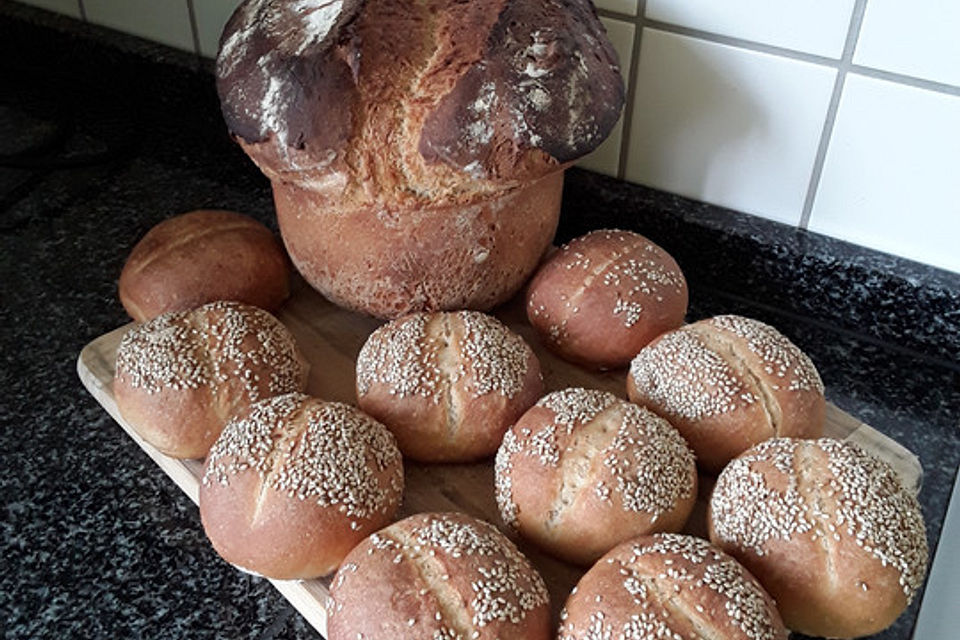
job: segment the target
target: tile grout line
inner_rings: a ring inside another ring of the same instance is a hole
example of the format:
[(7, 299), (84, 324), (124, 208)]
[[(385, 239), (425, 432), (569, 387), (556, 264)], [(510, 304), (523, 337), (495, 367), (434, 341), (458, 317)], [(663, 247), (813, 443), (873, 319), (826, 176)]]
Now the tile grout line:
[(821, 180), (827, 153), (834, 129), (847, 75), (853, 67), (853, 57), (862, 26), (868, 0), (856, 0), (853, 10), (841, 58), (837, 70), (837, 74), (817, 149), (799, 222), (797, 227), (802, 230), (808, 229), (814, 203)]
[[(625, 180), (626, 171), (630, 148), (630, 142), (633, 126), (633, 110), (638, 89), (638, 77), (643, 27), (642, 20), (634, 16), (632, 22), (634, 26), (634, 34), (626, 86), (626, 94), (622, 117), (622, 128), (616, 177), (620, 180)], [(637, 12), (640, 17), (645, 13), (646, 0), (638, 0)]]
[(852, 64), (849, 71), (859, 75), (925, 90), (955, 96), (960, 96), (960, 86), (948, 84), (898, 73), (883, 70), (867, 66)]
[(194, 4), (193, 0), (186, 0), (190, 24), (195, 55), (199, 58), (201, 55), (199, 33)]

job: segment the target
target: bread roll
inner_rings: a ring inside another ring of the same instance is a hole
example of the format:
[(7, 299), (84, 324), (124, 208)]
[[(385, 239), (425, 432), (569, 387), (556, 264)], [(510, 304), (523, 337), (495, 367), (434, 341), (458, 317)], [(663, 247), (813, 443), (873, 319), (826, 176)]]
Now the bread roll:
[(495, 461), (496, 498), (504, 521), (552, 554), (576, 564), (588, 565), (624, 539), (646, 533), (681, 530), (697, 497), (697, 474), (693, 455), (676, 429), (653, 413), (601, 391), (573, 388), (547, 394), (506, 433)]
[(225, 559), (243, 570), (277, 579), (305, 579), (331, 574), (350, 550), (365, 537), (390, 522), (403, 496), (403, 461), (391, 434), (380, 424), (353, 407), (294, 393), (262, 401), (230, 422), (212, 448), (205, 464), (199, 495), (200, 514), (205, 532), (215, 549)]
[(564, 167), (598, 146), (616, 124), (625, 93), (615, 54), (590, 0), (573, 0), (560, 4), (529, 0), (428, 0), (350, 0), (345, 2), (246, 0), (225, 26), (217, 61), (217, 85), (225, 121), (236, 140), (272, 182), (281, 232), (296, 267), (312, 285), (342, 305), (383, 317), (397, 317), (412, 311), (461, 308), (488, 308), (510, 297), (530, 274), (555, 232)]
[(276, 310), (289, 295), (289, 266), (284, 250), (270, 230), (252, 218), (231, 211), (199, 210), (173, 217), (154, 226), (134, 247), (125, 264), (119, 280), (119, 295), (121, 303), (134, 320), (143, 322), (169, 311), (186, 311), (217, 300), (237, 301), (272, 311)]
[(565, 359), (594, 368), (607, 369), (626, 366), (636, 354), (656, 336), (681, 325), (687, 310), (688, 292), (684, 276), (674, 259), (658, 246), (639, 234), (616, 230), (597, 230), (575, 239), (550, 256), (537, 271), (527, 290), (526, 309), (528, 319), (546, 345)]
[(628, 396), (633, 402), (645, 406), (670, 421), (687, 440), (694, 451), (701, 470), (718, 473), (728, 461), (754, 444), (775, 436), (814, 438), (822, 436), (825, 419), (824, 387), (814, 364), (797, 346), (771, 326), (742, 316), (724, 315), (700, 321), (662, 335), (639, 353), (631, 363), (627, 385)]
[(775, 598), (788, 628), (814, 636), (850, 638), (874, 634), (892, 624), (912, 599), (924, 581), (928, 553), (924, 523), (917, 500), (900, 483), (891, 466), (852, 443), (825, 438), (814, 441), (780, 438), (761, 443), (731, 462), (719, 477), (710, 500), (709, 521), (710, 539), (745, 565)]
[(637, 639), (730, 640), (787, 640), (788, 635), (773, 600), (747, 571), (732, 558), (703, 539), (670, 533), (636, 538), (619, 545), (600, 560), (584, 575), (567, 601), (561, 616), (558, 640)]
[(177, 458), (203, 458), (232, 415), (244, 411), (257, 400), (305, 389), (308, 365), (287, 328), (265, 310), (233, 302), (214, 302), (191, 311), (166, 313), (126, 332), (118, 348), (113, 389), (120, 414), (148, 442), (165, 454)]
[(439, 462), (469, 461), (492, 455), (497, 449), (506, 430), (540, 397), (543, 387), (538, 359), (524, 340), (494, 318), (479, 312), (463, 311), (412, 314), (386, 324), (371, 333), (357, 359), (357, 394), (359, 407), (384, 423), (396, 436), (401, 450), (406, 456), (420, 461)]
[(463, 514), (445, 513), (423, 513), (406, 518), (370, 536), (350, 552), (331, 583), (332, 604), (328, 611), (328, 640), (392, 640), (398, 638), (501, 640), (546, 640), (551, 636), (549, 598), (544, 582), (536, 570), (508, 539), (492, 525)]

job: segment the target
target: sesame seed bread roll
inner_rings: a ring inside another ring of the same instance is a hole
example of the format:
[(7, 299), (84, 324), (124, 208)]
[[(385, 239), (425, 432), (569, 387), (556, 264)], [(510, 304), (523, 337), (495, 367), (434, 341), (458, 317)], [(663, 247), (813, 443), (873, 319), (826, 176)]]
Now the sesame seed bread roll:
[(275, 312), (289, 295), (289, 269), (287, 257), (280, 243), (265, 226), (253, 219), (235, 212), (215, 210), (199, 210), (173, 217), (154, 226), (133, 248), (122, 270), (118, 285), (120, 301), (131, 317), (138, 322), (144, 322), (166, 312), (189, 310), (210, 302), (228, 300), (241, 302)]
[(205, 464), (199, 494), (200, 517), (207, 536), (219, 555), (242, 570), (276, 579), (307, 579), (331, 574), (358, 541), (390, 522), (400, 503), (404, 486), (402, 458), (391, 434), (383, 426), (350, 405), (323, 401), (297, 392), (258, 402), (246, 414), (231, 421), (213, 446)]
[(924, 580), (928, 555), (924, 521), (916, 498), (905, 489), (890, 466), (853, 443), (825, 438), (813, 441), (779, 437), (759, 444), (731, 462), (718, 478), (711, 497), (708, 520), (711, 540), (744, 564), (774, 597), (788, 627), (807, 635), (846, 638), (870, 635), (889, 627), (911, 602)]
[(493, 317), (474, 311), (414, 313), (384, 325), (371, 334), (362, 348), (357, 361), (357, 394), (359, 407), (385, 424), (396, 436), (401, 450), (407, 457), (426, 462), (461, 462), (479, 459), (495, 453), (505, 432), (542, 394), (543, 386), (538, 359), (522, 338)]
[(419, 310), (488, 309), (510, 298), (530, 276), (553, 237), (558, 220), (564, 168), (601, 144), (617, 122), (624, 102), (624, 86), (614, 50), (590, 0), (567, 0), (557, 3), (534, 0), (297, 0), (244, 0), (225, 26), (217, 58), (217, 87), (226, 124), (240, 146), (271, 181), (281, 233), (294, 264), (308, 282), (339, 305), (389, 319)]
[(558, 640), (620, 640), (669, 638), (675, 640), (787, 640), (788, 634), (773, 601), (753, 576), (731, 557), (703, 539), (679, 534), (659, 534), (635, 538), (617, 546), (595, 564), (582, 578), (569, 597), (562, 612)]
[(630, 366), (627, 382), (628, 397), (634, 402), (647, 407), (673, 424), (687, 440), (697, 456), (698, 465), (707, 472), (718, 473), (728, 461), (750, 447), (766, 439), (777, 436), (815, 438), (823, 434), (826, 410), (823, 384), (813, 363), (800, 349), (774, 328), (759, 321), (735, 315), (723, 315), (690, 324), (661, 336), (637, 354)]
[(679, 531), (685, 523), (697, 498), (697, 473), (693, 454), (677, 431), (664, 420), (649, 411), (602, 391), (574, 388), (547, 394), (506, 433), (495, 461), (496, 499), (504, 521), (548, 552), (574, 564), (588, 565), (623, 540), (646, 533)]
[(444, 640), (547, 640), (551, 635), (548, 591), (538, 572), (513, 544), (491, 524), (460, 513), (421, 513), (395, 523), (365, 539), (346, 558), (331, 583), (332, 605), (329, 609), (328, 640), (393, 640), (399, 638), (418, 638)]
[(118, 347), (113, 390), (121, 416), (147, 441), (164, 454), (177, 458), (203, 458), (230, 418), (260, 399), (306, 389), (308, 365), (287, 328), (267, 311), (239, 303), (220, 301), (189, 311), (168, 312), (127, 332)]
[(565, 359), (594, 368), (605, 369), (625, 367), (639, 351), (658, 335), (681, 325), (687, 310), (688, 292), (685, 279), (678, 265), (666, 251), (639, 234), (616, 230), (597, 230), (575, 239), (551, 255), (538, 270), (527, 289), (526, 310), (529, 321), (546, 345)]

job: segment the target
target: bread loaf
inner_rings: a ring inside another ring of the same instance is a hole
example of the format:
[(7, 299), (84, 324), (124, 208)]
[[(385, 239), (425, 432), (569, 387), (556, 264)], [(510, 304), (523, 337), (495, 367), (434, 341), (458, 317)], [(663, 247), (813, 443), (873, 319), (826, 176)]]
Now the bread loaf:
[(797, 346), (771, 326), (742, 316), (726, 315), (699, 321), (662, 335), (640, 352), (631, 363), (626, 390), (631, 400), (650, 409), (670, 421), (687, 440), (697, 456), (697, 464), (705, 471), (716, 473), (731, 459), (754, 444), (775, 436), (814, 438), (822, 436), (825, 419), (824, 387), (814, 364)]
[(173, 217), (156, 225), (135, 245), (122, 270), (118, 285), (120, 301), (133, 319), (141, 323), (169, 311), (186, 311), (217, 300), (237, 301), (271, 311), (277, 310), (290, 293), (288, 260), (282, 246), (267, 228), (255, 220), (239, 213), (215, 210), (199, 210)]
[(253, 405), (247, 414), (232, 419), (214, 445), (205, 463), (199, 494), (200, 516), (207, 536), (218, 553), (229, 562), (246, 571), (277, 579), (305, 579), (331, 574), (358, 541), (389, 523), (401, 501), (403, 488), (403, 461), (392, 436), (384, 427), (355, 408), (294, 393), (265, 400)]
[(548, 592), (540, 575), (511, 542), (492, 525), (463, 514), (445, 513), (422, 513), (402, 520), (374, 534), (359, 544), (346, 558), (331, 583), (332, 604), (329, 609), (328, 636), (330, 640), (392, 640), (398, 638), (501, 640), (546, 640), (551, 636)]
[(687, 309), (688, 293), (684, 276), (673, 258), (658, 246), (639, 234), (616, 230), (598, 230), (574, 239), (544, 261), (528, 286), (526, 297), (527, 317), (544, 343), (563, 358), (592, 368), (607, 369), (626, 366), (639, 351), (658, 335), (681, 326)]
[(272, 181), (282, 235), (296, 267), (311, 284), (340, 304), (389, 318), (422, 309), (487, 308), (512, 296), (533, 269), (556, 229), (563, 167), (598, 146), (617, 122), (625, 94), (614, 52), (589, 0), (570, 0), (562, 3), (527, 0), (428, 1), (394, 0), (246, 0), (225, 26), (217, 61), (217, 85), (226, 124), (245, 151)]
[(573, 388), (547, 394), (506, 433), (495, 461), (496, 498), (504, 521), (547, 551), (572, 563), (588, 565), (626, 538), (646, 533), (681, 530), (697, 497), (697, 474), (693, 455), (676, 429), (653, 413), (601, 391)]
[(902, 613), (924, 581), (928, 553), (924, 522), (916, 498), (905, 490), (890, 466), (852, 443), (825, 438), (813, 441), (779, 437), (759, 444), (731, 462), (719, 476), (710, 501), (709, 518), (710, 539), (745, 565), (775, 598), (788, 628), (810, 635), (849, 638), (871, 635), (889, 626)]
[(234, 302), (215, 302), (190, 311), (166, 313), (125, 333), (118, 348), (113, 389), (120, 414), (148, 442), (167, 455), (177, 458), (202, 458), (232, 416), (259, 400), (304, 389), (307, 381), (308, 366), (289, 331), (275, 318), (264, 310)]
[(538, 359), (524, 340), (493, 317), (474, 311), (414, 313), (390, 322), (373, 332), (362, 348), (357, 361), (357, 394), (359, 407), (384, 423), (395, 434), (403, 454), (417, 460), (435, 462), (462, 462), (490, 456), (498, 449), (504, 433), (542, 394), (543, 386)]
[(597, 562), (582, 578), (567, 601), (562, 612), (558, 640), (636, 639), (731, 640), (787, 640), (788, 635), (773, 601), (753, 576), (727, 554), (700, 538), (673, 534), (662, 534), (635, 538), (618, 546)]

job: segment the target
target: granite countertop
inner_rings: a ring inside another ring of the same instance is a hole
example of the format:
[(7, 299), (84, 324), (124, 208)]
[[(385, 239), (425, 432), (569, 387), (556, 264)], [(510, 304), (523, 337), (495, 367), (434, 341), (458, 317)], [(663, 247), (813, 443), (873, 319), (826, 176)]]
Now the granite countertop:
[[(129, 249), (150, 227), (167, 217), (197, 208), (226, 208), (244, 212), (275, 228), (269, 184), (225, 134), (209, 72), (197, 58), (9, 3), (0, 5), (0, 183), (0, 347), (3, 351), (0, 478), (5, 512), (0, 525), (0, 618), (6, 637), (160, 637), (311, 638), (317, 635), (267, 581), (242, 574), (218, 559), (203, 535), (195, 506), (111, 419), (79, 383), (74, 364), (83, 345), (128, 321), (116, 297), (116, 280)], [(599, 226), (631, 228), (646, 234), (674, 255), (690, 279), (690, 320), (725, 312), (743, 313), (774, 324), (811, 354), (827, 385), (829, 400), (917, 453), (926, 474), (920, 496), (932, 550), (936, 547), (960, 455), (960, 277), (779, 225), (577, 170), (568, 172), (559, 242)], [(915, 623), (919, 599), (880, 639), (908, 639)], [(22, 153), (39, 136), (45, 144)]]

